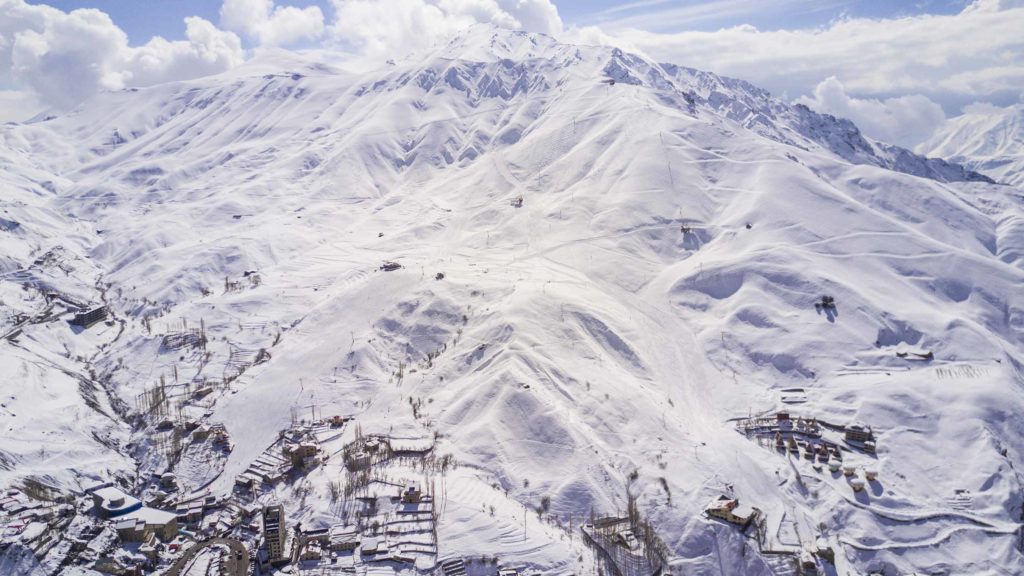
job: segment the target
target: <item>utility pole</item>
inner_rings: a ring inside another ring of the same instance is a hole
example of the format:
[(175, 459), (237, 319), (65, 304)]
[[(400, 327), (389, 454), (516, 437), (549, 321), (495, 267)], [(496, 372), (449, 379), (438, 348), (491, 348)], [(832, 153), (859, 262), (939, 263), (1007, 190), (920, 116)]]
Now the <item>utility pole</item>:
[(524, 516), (524, 541), (528, 540), (527, 539), (527, 527), (528, 511), (525, 503), (523, 504)]

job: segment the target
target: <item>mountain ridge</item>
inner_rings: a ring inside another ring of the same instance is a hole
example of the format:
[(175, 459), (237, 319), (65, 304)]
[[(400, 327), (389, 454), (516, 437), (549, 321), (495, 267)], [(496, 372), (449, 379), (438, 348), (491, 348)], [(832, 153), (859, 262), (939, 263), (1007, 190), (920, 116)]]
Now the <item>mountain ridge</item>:
[(1024, 184), (1024, 162), (1020, 161), (1024, 153), (1024, 103), (1004, 108), (978, 107), (948, 121), (927, 141), (919, 145), (917, 149), (928, 154), (946, 157), (988, 174), (1003, 183), (1018, 187)]
[[(836, 548), (840, 574), (876, 570), (993, 571), (1017, 566), (1021, 494), (1022, 407), (1024, 243), (1007, 215), (1024, 214), (1023, 201), (972, 172), (866, 139), (851, 123), (780, 102), (745, 83), (651, 61), (611, 48), (569, 46), (538, 35), (477, 28), (425, 57), (364, 74), (255, 62), (250, 72), (101, 95), (65, 117), (0, 128), (0, 138), (19, 154), (5, 166), (6, 185), (41, 203), (55, 221), (47, 229), (33, 213), (18, 212), (20, 247), (5, 264), (4, 299), (32, 310), (50, 289), (109, 306), (118, 324), (77, 333), (58, 321), (26, 325), (18, 348), (3, 347), (10, 381), (31, 365), (21, 350), (61, 357), (90, 384), (131, 408), (107, 428), (118, 441), (76, 473), (55, 469), (31, 448), (18, 451), (19, 469), (0, 469), (5, 484), (33, 474), (65, 488), (114, 477), (142, 491), (152, 476), (170, 470), (221, 495), (231, 493), (235, 479), (295, 420), (309, 411), (353, 416), (365, 432), (436, 439), (438, 452), (460, 463), (449, 497), (458, 515), (440, 523), (452, 554), (472, 556), (489, 549), (506, 561), (543, 570), (581, 573), (594, 567), (593, 557), (561, 532), (514, 531), (548, 497), (548, 524), (627, 509), (631, 497), (661, 535), (677, 572), (786, 574), (787, 560), (762, 554), (734, 528), (701, 517), (706, 501), (726, 492), (762, 509), (771, 523), (769, 543), (784, 548), (819, 535)], [(854, 493), (845, 479), (776, 453), (735, 432), (738, 418), (789, 410), (842, 425), (861, 419), (877, 429), (877, 455), (847, 450), (849, 461), (882, 469), (870, 493)], [(174, 407), (190, 419), (223, 423), (234, 446), (229, 456), (206, 463), (161, 448), (160, 419), (138, 403), (162, 381), (175, 391)], [(309, 497), (285, 485), (263, 494), (284, 500), (291, 522), (334, 522), (328, 486), (336, 470), (326, 466), (308, 475)], [(58, 375), (32, 375), (11, 406), (49, 406)], [(203, 349), (171, 349), (164, 342), (199, 325), (206, 337)], [(64, 234), (76, 239), (75, 254), (34, 265)], [(3, 413), (3, 425), (18, 423), (47, 437), (49, 423)], [(971, 510), (950, 507), (957, 489), (972, 493)], [(198, 401), (186, 392), (209, 382), (216, 390)], [(71, 416), (59, 425), (88, 437)], [(932, 354), (930, 363), (906, 360), (911, 353)], [(835, 298), (835, 307), (816, 307), (824, 294)], [(489, 515), (476, 498), (498, 505)], [(447, 58), (459, 50), (477, 59)]]

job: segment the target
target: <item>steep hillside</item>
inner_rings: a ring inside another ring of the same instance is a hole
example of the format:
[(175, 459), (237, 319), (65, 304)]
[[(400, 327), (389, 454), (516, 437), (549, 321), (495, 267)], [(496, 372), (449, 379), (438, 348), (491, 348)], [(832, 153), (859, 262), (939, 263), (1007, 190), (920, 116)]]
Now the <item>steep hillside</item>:
[[(764, 511), (767, 548), (799, 552), (821, 538), (835, 549), (837, 572), (1005, 573), (1024, 563), (1020, 547), (1024, 332), (1024, 237), (1019, 233), (1024, 199), (962, 167), (866, 139), (851, 123), (782, 103), (749, 84), (604, 48), (558, 44), (549, 38), (479, 27), (432, 54), (365, 75), (350, 75), (322, 64), (267, 56), (223, 76), (101, 95), (67, 116), (0, 128), (5, 147), (3, 208), (17, 212), (18, 228), (3, 231), (3, 306), (33, 309), (21, 286), (45, 287), (52, 276), (59, 292), (110, 305), (114, 322), (79, 333), (63, 321), (35, 325), (0, 349), (7, 375), (3, 394), (13, 402), (73, 403), (26, 426), (22, 409), (0, 413), (6, 453), (20, 455), (0, 476), (9, 485), (31, 476), (63, 489), (125, 473), (136, 460), (139, 486), (166, 469), (220, 494), (294, 421), (311, 413), (353, 415), (364, 432), (432, 438), (459, 464), (446, 489), (452, 503), (439, 525), (447, 554), (490, 555), (547, 571), (586, 573), (593, 563), (558, 526), (578, 526), (580, 518), (626, 512), (631, 495), (663, 541), (674, 574), (788, 574), (788, 558), (759, 553), (756, 540), (701, 514), (709, 499), (728, 493)], [(877, 455), (850, 450), (845, 461), (880, 473), (864, 492), (854, 492), (846, 478), (737, 434), (735, 420), (783, 409), (839, 427), (860, 420), (875, 428)], [(156, 427), (175, 415), (225, 424), (234, 447), (227, 459), (205, 467), (178, 457)], [(306, 489), (275, 487), (294, 522), (333, 515), (322, 474)], [(97, 408), (63, 382), (47, 384), (27, 368), (29, 354), (60, 364), (100, 390)], [(71, 270), (39, 276), (32, 258), (63, 245)], [(75, 444), (63, 470), (34, 446), (52, 435)], [(117, 439), (97, 453), (95, 426)], [(152, 400), (156, 388), (171, 398), (162, 407)], [(193, 392), (209, 385), (215, 390), (200, 402)], [(827, 294), (836, 306), (814, 306)]]
[(963, 115), (950, 119), (927, 141), (918, 146), (918, 151), (926, 155), (950, 159), (983, 173), (1002, 183), (1018, 186), (1024, 185), (1024, 103), (1005, 108), (981, 107), (972, 109)]

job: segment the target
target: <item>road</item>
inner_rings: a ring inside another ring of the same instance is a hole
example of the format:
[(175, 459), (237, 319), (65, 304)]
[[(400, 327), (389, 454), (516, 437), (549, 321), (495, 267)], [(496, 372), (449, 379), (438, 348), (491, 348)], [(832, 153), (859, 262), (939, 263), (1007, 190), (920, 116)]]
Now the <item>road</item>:
[(222, 573), (228, 576), (246, 576), (249, 568), (249, 562), (248, 551), (240, 541), (228, 538), (212, 538), (198, 543), (187, 550), (171, 567), (166, 573), (166, 576), (181, 576), (195, 556), (201, 551), (211, 546), (224, 545), (228, 547), (230, 551), (223, 560), (223, 568)]

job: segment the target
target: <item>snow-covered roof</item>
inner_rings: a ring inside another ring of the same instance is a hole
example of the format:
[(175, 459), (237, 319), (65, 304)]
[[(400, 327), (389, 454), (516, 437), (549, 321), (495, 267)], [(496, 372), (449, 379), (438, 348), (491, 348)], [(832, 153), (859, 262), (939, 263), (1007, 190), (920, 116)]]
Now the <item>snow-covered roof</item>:
[(354, 526), (346, 525), (336, 525), (330, 528), (329, 533), (330, 540), (335, 544), (342, 543), (355, 543), (359, 541), (359, 533)]
[(93, 494), (105, 501), (111, 502), (123, 499), (133, 498), (114, 486), (109, 486), (100, 488), (94, 491)]
[(755, 513), (755, 509), (748, 505), (743, 504), (739, 504), (732, 510), (732, 514), (740, 518), (747, 519), (751, 518)]
[(93, 496), (100, 499), (99, 505), (109, 516), (118, 516), (127, 513), (140, 507), (142, 502), (130, 495), (115, 487), (104, 487), (93, 492)]
[(134, 528), (140, 521), (144, 524), (146, 523), (137, 518), (130, 517), (126, 517), (118, 520), (114, 525), (115, 529), (120, 530)]
[(174, 513), (147, 507), (143, 507), (125, 516), (125, 519), (143, 520), (147, 525), (165, 525), (177, 519)]
[(355, 526), (351, 525), (340, 524), (336, 524), (330, 527), (329, 531), (332, 536), (337, 535), (357, 535), (358, 532)]
[(430, 450), (433, 446), (433, 441), (429, 438), (392, 438), (388, 440), (392, 451), (401, 452), (417, 452)]
[(736, 500), (723, 495), (713, 499), (707, 504), (706, 509), (713, 510), (726, 509), (726, 510), (734, 508), (737, 504)]

